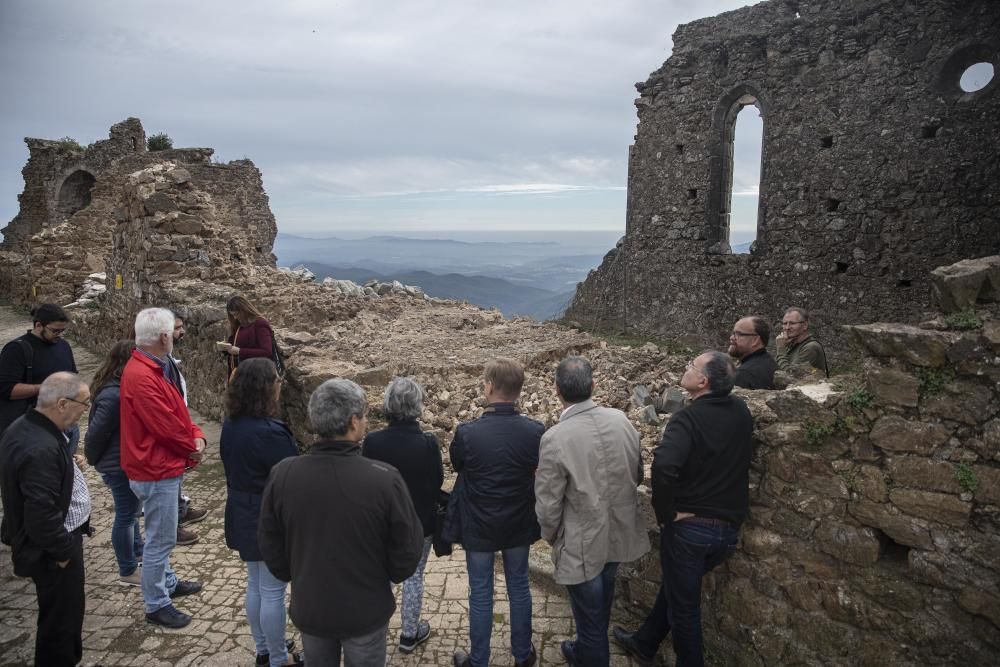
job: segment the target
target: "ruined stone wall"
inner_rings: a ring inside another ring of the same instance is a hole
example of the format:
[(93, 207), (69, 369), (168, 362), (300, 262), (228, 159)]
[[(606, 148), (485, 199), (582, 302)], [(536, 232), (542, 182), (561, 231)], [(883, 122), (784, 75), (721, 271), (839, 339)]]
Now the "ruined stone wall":
[[(706, 345), (721, 346), (732, 323), (746, 313), (759, 313), (775, 323), (787, 305), (804, 306), (813, 313), (814, 327), (839, 359), (848, 347), (838, 324), (918, 320), (928, 293), (928, 274), (935, 266), (996, 253), (1000, 247), (1000, 167), (995, 154), (1000, 137), (1000, 4), (987, 0), (908, 2), (901, 0), (774, 0), (681, 26), (675, 34), (673, 55), (643, 83), (637, 84), (638, 133), (630, 152), (626, 240), (579, 288), (565, 318), (593, 326), (671, 337), (694, 331)], [(761, 109), (764, 129), (757, 242), (749, 254), (729, 253), (730, 144), (736, 112), (750, 103)], [(967, 65), (991, 62), (997, 74), (987, 88), (971, 94), (961, 91), (958, 79)]]

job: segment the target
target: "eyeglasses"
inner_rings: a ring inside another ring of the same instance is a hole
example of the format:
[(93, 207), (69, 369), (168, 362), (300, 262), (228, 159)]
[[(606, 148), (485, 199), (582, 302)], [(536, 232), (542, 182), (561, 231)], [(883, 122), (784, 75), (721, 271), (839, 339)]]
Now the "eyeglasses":
[(64, 335), (68, 327), (57, 328), (53, 328), (43, 324), (43, 329), (47, 330), (51, 335), (55, 336), (59, 336)]
[(693, 371), (701, 375), (705, 375), (703, 371), (696, 366), (693, 359), (686, 364), (686, 369)]
[(789, 327), (805, 323), (804, 319), (799, 321), (784, 321), (781, 323), (783, 328), (784, 327)]
[(758, 336), (758, 334), (753, 332), (747, 333), (749, 332), (742, 332), (733, 330), (731, 333), (731, 337), (751, 337)]
[(64, 397), (66, 401), (67, 400), (89, 408), (91, 406), (91, 402), (89, 399), (86, 401), (80, 401), (74, 398)]

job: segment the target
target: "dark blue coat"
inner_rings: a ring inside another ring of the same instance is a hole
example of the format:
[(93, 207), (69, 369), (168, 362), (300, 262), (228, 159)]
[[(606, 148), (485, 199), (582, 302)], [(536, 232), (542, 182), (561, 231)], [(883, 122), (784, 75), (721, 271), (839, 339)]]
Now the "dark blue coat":
[(432, 433), (422, 433), (417, 421), (391, 421), (387, 428), (367, 434), (363, 442), (362, 453), (365, 457), (390, 464), (398, 470), (406, 484), (415, 509), (421, 521), (424, 536), (431, 535), (434, 528), (436, 506), (443, 480), (443, 467), (441, 454), (437, 438)]
[(224, 421), (220, 441), (220, 452), (224, 467), (227, 483), (227, 497), (225, 511), (225, 536), (227, 547), (238, 551), (243, 561), (263, 561), (258, 545), (257, 535), (262, 495), (272, 467), (284, 458), (298, 455), (298, 449), (289, 428), (281, 420), (266, 418), (240, 417)]
[(99, 388), (93, 400), (89, 415), (84, 451), (86, 459), (99, 473), (108, 474), (121, 473), (120, 454), (120, 380), (113, 378)]
[(493, 551), (528, 545), (540, 539), (540, 529), (535, 512), (534, 475), (538, 465), (540, 440), (544, 432), (544, 424), (518, 414), (512, 403), (493, 403), (480, 419), (458, 425), (450, 450), (450, 458), (458, 477), (449, 504), (442, 537), (448, 541), (461, 544), (466, 551)]

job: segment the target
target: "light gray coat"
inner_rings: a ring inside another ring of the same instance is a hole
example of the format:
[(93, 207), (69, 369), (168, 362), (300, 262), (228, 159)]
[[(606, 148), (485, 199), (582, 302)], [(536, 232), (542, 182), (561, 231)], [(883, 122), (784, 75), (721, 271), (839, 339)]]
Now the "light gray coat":
[(546, 432), (541, 440), (540, 457), (535, 481), (536, 511), (543, 538), (551, 544), (556, 583), (567, 585), (580, 584), (597, 576), (608, 562), (631, 562), (646, 553), (650, 547), (645, 522), (638, 503), (637, 486), (642, 480), (639, 434), (622, 411), (596, 405), (591, 399), (569, 407), (558, 423)]

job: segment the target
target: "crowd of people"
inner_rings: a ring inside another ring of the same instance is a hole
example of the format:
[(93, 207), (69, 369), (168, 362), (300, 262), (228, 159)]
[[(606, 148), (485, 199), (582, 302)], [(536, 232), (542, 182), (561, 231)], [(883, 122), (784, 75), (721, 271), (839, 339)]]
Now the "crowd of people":
[[(469, 583), (469, 646), (452, 657), (455, 667), (488, 665), (491, 652), (495, 556), (500, 553), (509, 603), (511, 653), (518, 667), (535, 665), (528, 549), (541, 538), (551, 545), (555, 581), (567, 590), (577, 635), (560, 646), (569, 665), (606, 666), (610, 662), (609, 627), (618, 566), (647, 554), (650, 545), (637, 491), (645, 476), (639, 434), (622, 411), (595, 403), (593, 370), (587, 358), (569, 355), (554, 370), (554, 391), (564, 409), (551, 429), (517, 410), (525, 374), (517, 360), (498, 358), (484, 366), (482, 416), (457, 426), (448, 453), (458, 478), (442, 507), (444, 473), (440, 442), (419, 425), (426, 393), (414, 378), (394, 378), (383, 394), (384, 429), (368, 433), (368, 399), (363, 388), (342, 377), (325, 381), (309, 396), (308, 415), (318, 439), (304, 454), (281, 418), (281, 378), (270, 324), (245, 298), (236, 296), (227, 303), (231, 336), (217, 346), (230, 363), (220, 453), (226, 476), (225, 541), (246, 565), (245, 609), (259, 665), (369, 665), (385, 665), (389, 622), (396, 609), (393, 584), (403, 584), (398, 651), (409, 654), (432, 636), (432, 627), (421, 615), (424, 571), (434, 542), (462, 545)], [(4, 510), (1, 537), (10, 546), (15, 574), (33, 579), (38, 599), (36, 665), (75, 665), (82, 659), (82, 628), (85, 606), (82, 536), (90, 535), (90, 493), (80, 467), (87, 461), (99, 472), (115, 503), (111, 540), (122, 583), (141, 587), (146, 621), (172, 630), (187, 625), (192, 617), (174, 606), (175, 599), (202, 591), (201, 583), (178, 578), (170, 565), (171, 551), (186, 538), (184, 528), (208, 513), (191, 507), (181, 488), (184, 473), (202, 462), (207, 441), (187, 408), (187, 387), (173, 348), (184, 336), (184, 322), (167, 309), (147, 308), (135, 317), (135, 340), (115, 342), (89, 386), (77, 373), (72, 351), (63, 337), (70, 320), (58, 306), (47, 304), (33, 310), (33, 329), (4, 347), (0, 357), (0, 488)], [(610, 634), (639, 664), (650, 665), (669, 633), (679, 665), (702, 665), (701, 578), (734, 552), (747, 511), (753, 419), (733, 388), (773, 389), (775, 369), (827, 372), (824, 350), (808, 333), (808, 313), (797, 307), (785, 312), (775, 360), (767, 351), (771, 328), (763, 318), (748, 315), (733, 326), (728, 352), (706, 351), (689, 362), (680, 383), (692, 400), (672, 415), (653, 454), (649, 484), (659, 533), (662, 582), (654, 607), (635, 632), (615, 626)], [(286, 637), (286, 593), (291, 585), (290, 618), (300, 632), (305, 658)], [(83, 456), (76, 453), (77, 421), (90, 409)]]

